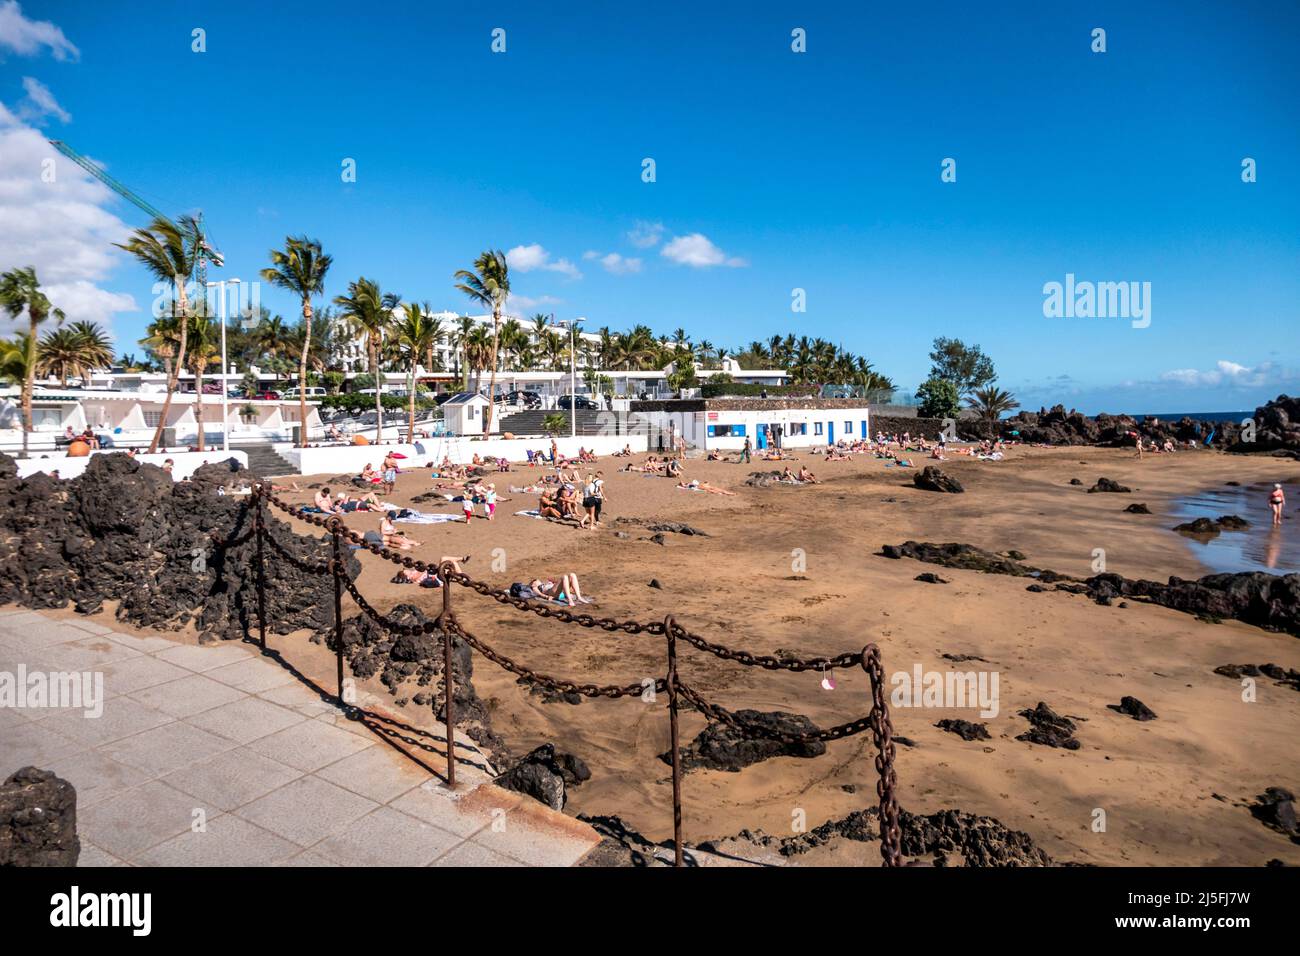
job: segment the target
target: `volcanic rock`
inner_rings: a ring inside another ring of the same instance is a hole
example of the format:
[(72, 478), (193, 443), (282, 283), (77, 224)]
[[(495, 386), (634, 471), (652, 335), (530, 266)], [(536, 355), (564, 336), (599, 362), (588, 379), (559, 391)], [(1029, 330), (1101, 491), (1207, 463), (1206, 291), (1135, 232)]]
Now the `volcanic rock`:
[(918, 575), (913, 579), (919, 582), (935, 584), (947, 584), (951, 582), (932, 572), (924, 572)]
[(1101, 476), (1094, 485), (1088, 489), (1088, 493), (1131, 493), (1131, 489), (1112, 480)]
[(1281, 686), (1288, 686), (1295, 690), (1300, 691), (1300, 670), (1292, 669), (1287, 669), (1275, 664), (1269, 663), (1258, 665), (1245, 664), (1241, 665), (1222, 665), (1215, 668), (1214, 673), (1237, 680), (1245, 676), (1254, 677), (1268, 677), (1274, 680)]
[(0, 786), (0, 867), (76, 867), (80, 852), (80, 843), (76, 831), (76, 792), (72, 784), (49, 771), (27, 766), (13, 773)]
[(1119, 705), (1108, 705), (1109, 708), (1119, 713), (1125, 714), (1139, 721), (1147, 721), (1155, 719), (1157, 715), (1139, 699), (1131, 696), (1123, 696)]
[[(747, 734), (722, 723), (710, 723), (689, 746), (681, 748), (682, 767), (687, 771), (700, 768), (737, 772), (749, 765), (778, 756), (817, 757), (826, 752), (825, 742), (817, 739), (787, 743), (763, 735), (798, 735), (817, 732), (818, 728), (806, 716), (784, 712), (761, 712), (753, 710), (738, 710), (734, 715), (746, 726)], [(671, 764), (671, 751), (660, 755), (660, 759)]]
[(557, 751), (552, 743), (547, 743), (532, 751), (494, 781), (498, 786), (530, 796), (557, 811), (562, 810), (567, 801), (567, 787), (579, 785), (590, 778), (591, 774), (585, 763), (574, 755)]
[(1125, 513), (1144, 514), (1151, 514), (1151, 512), (1145, 503), (1135, 503), (1129, 505), (1124, 509)]
[(1298, 824), (1293, 792), (1281, 787), (1268, 787), (1263, 794), (1257, 796), (1257, 803), (1250, 808), (1252, 814), (1267, 826), (1290, 835), (1300, 843), (1300, 822)]
[(1070, 719), (1056, 714), (1043, 702), (1039, 702), (1036, 708), (1021, 711), (1020, 716), (1025, 717), (1032, 725), (1030, 729), (1014, 739), (1052, 747), (1073, 750), (1079, 749), (1081, 743), (1073, 737), (1076, 726)]
[(948, 732), (956, 734), (966, 741), (984, 740), (992, 739), (984, 723), (977, 723), (961, 719), (944, 719), (937, 722), (935, 726)]
[(964, 486), (954, 477), (947, 475), (935, 466), (927, 466), (920, 472), (913, 475), (913, 483), (917, 488), (944, 493), (964, 493)]

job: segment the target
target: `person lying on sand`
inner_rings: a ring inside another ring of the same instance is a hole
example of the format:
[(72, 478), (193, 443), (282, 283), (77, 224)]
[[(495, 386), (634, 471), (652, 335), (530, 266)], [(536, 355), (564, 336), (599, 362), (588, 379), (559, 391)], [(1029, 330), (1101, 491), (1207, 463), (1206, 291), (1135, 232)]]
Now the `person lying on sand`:
[(335, 503), (336, 513), (342, 514), (360, 511), (381, 511), (386, 510), (373, 492), (354, 499), (345, 492), (339, 492)]
[(846, 461), (851, 460), (851, 456), (835, 448), (830, 448), (825, 457), (825, 461)]
[(420, 542), (410, 539), (403, 533), (397, 530), (389, 513), (385, 512), (380, 521), (380, 530), (384, 546), (401, 550), (410, 550), (420, 546)]
[(802, 465), (796, 477), (799, 482), (812, 484), (819, 483), (818, 479), (805, 467)]
[(681, 482), (676, 485), (677, 489), (684, 490), (699, 491), (728, 496), (736, 496), (736, 492), (721, 488), (706, 481), (701, 481), (697, 479), (687, 482)]
[(594, 603), (589, 599), (581, 595), (577, 574), (563, 574), (558, 582), (550, 579), (536, 579), (530, 582), (529, 586), (535, 594), (558, 603), (564, 603), (571, 607), (575, 606), (579, 603), (586, 604)]
[[(435, 570), (421, 571), (417, 569), (405, 569), (400, 571), (391, 579), (393, 583), (411, 583), (423, 587), (439, 588), (444, 583)], [(444, 556), (439, 559), (438, 566), (450, 563), (455, 574), (463, 574), (461, 565), (470, 561), (470, 555), (466, 555), (459, 559), (454, 556)]]

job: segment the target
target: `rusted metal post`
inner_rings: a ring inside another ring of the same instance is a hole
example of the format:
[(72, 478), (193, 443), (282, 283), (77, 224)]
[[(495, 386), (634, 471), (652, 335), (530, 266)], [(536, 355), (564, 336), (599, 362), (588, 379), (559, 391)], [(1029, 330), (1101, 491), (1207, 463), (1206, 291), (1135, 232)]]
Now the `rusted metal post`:
[(447, 768), (447, 785), (450, 790), (455, 788), (455, 748), (453, 718), (454, 677), (452, 663), (452, 637), (447, 625), (452, 621), (450, 563), (446, 563), (438, 568), (442, 581), (443, 610), (440, 621), (443, 638), (444, 668), (445, 722)]
[(330, 520), (333, 555), (331, 566), (334, 585), (334, 633), (336, 645), (336, 657), (338, 700), (340, 707), (347, 708), (347, 704), (344, 698), (344, 662), (342, 600), (342, 576), (344, 572), (341, 554), (340, 520), (336, 517)]
[(672, 615), (665, 617), (665, 632), (667, 643), (667, 688), (669, 703), (672, 771), (674, 849), (674, 867), (683, 867), (681, 779), (682, 772), (679, 739), (677, 687), (677, 667), (675, 621)]
[(262, 495), (262, 486), (259, 481), (254, 487), (254, 518), (257, 547), (257, 567), (256, 590), (257, 595), (260, 651), (263, 655), (267, 655), (266, 631), (264, 552), (264, 505)]

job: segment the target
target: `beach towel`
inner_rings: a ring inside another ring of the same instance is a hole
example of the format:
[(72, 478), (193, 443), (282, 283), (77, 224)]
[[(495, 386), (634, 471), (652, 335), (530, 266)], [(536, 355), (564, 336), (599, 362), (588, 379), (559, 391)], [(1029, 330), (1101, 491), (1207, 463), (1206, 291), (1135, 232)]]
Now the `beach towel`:
[(399, 522), (422, 524), (430, 525), (435, 524), (462, 521), (464, 516), (450, 513), (427, 513), (415, 511), (404, 511), (397, 514), (393, 520)]
[(540, 514), (537, 509), (532, 509), (526, 510), (515, 512), (515, 516), (521, 516), (545, 520)]

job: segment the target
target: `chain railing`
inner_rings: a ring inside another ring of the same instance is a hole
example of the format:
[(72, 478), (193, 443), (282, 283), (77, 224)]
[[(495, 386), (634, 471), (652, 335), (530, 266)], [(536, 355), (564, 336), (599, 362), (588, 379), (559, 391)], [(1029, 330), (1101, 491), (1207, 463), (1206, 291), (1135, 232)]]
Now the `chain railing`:
[[(266, 653), (265, 560), (264, 541), (279, 556), (305, 573), (332, 576), (334, 588), (333, 622), (339, 707), (352, 710), (345, 696), (342, 596), (345, 590), (367, 618), (387, 632), (402, 635), (440, 634), (443, 653), (444, 707), (448, 787), (455, 787), (452, 640), (456, 638), (494, 664), (536, 686), (581, 697), (615, 699), (666, 692), (670, 722), (675, 866), (684, 866), (682, 831), (682, 759), (679, 737), (679, 713), (683, 704), (751, 739), (762, 738), (788, 745), (841, 739), (871, 731), (874, 745), (882, 861), (887, 866), (901, 866), (901, 835), (896, 794), (895, 747), (879, 647), (872, 642), (858, 652), (812, 658), (774, 657), (713, 643), (679, 625), (671, 614), (661, 622), (644, 623), (590, 615), (530, 602), (456, 570), (450, 561), (435, 566), (366, 539), (346, 527), (338, 516), (311, 513), (287, 503), (259, 483), (253, 488), (254, 530), (257, 540), (257, 592), (259, 645)], [(562, 623), (636, 635), (664, 636), (666, 645), (666, 675), (629, 685), (596, 685), (540, 673), (500, 652), (464, 627), (452, 608), (453, 583), (521, 611)], [(799, 672), (860, 666), (870, 678), (873, 705), (867, 715), (836, 726), (805, 733), (781, 733), (755, 724), (708, 700), (679, 677), (677, 647), (679, 640), (703, 652), (743, 666)], [(441, 583), (442, 610), (435, 618), (423, 623), (403, 624), (374, 609), (349, 576), (343, 556), (345, 541), (405, 568), (435, 574)], [(328, 530), (332, 559), (321, 564), (294, 555), (268, 531), (264, 508), (268, 504), (287, 515)]]

